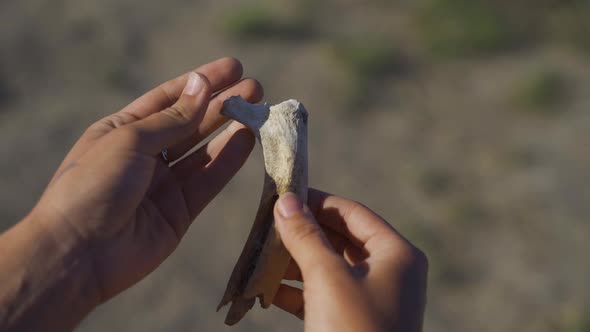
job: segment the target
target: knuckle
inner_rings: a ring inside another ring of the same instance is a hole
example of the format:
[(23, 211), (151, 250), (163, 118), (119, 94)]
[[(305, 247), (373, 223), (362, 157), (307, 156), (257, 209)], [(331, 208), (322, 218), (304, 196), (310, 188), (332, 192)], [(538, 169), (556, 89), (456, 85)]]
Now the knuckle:
[(365, 205), (357, 201), (351, 200), (348, 207), (345, 212), (344, 214), (344, 218), (347, 219), (347, 218), (351, 218), (360, 211), (368, 209)]
[(122, 115), (118, 114), (113, 114), (101, 120), (106, 124), (114, 129), (122, 127), (123, 125), (127, 123), (126, 119)]
[(402, 264), (403, 265), (408, 267), (417, 269), (421, 271), (427, 271), (428, 267), (428, 259), (426, 255), (423, 251), (409, 243), (405, 242), (398, 248), (397, 253), (399, 259)]
[(169, 85), (173, 84), (174, 80), (165, 83), (161, 85), (156, 88), (156, 91), (167, 100), (167, 104), (170, 105), (174, 104), (178, 99), (179, 96), (171, 91)]
[(320, 232), (321, 232), (318, 226), (314, 224), (308, 223), (304, 223), (300, 222), (295, 226), (293, 228), (292, 233), (295, 240), (299, 242), (309, 241), (319, 236)]
[(161, 113), (169, 117), (174, 121), (179, 122), (191, 122), (192, 120), (184, 106), (178, 103), (176, 104), (171, 106), (167, 108), (163, 111)]
[(343, 273), (341, 272), (349, 273), (349, 267), (347, 263), (340, 257), (330, 254), (318, 254), (312, 256), (308, 261), (301, 265), (301, 270), (303, 279), (306, 280), (320, 278), (324, 278), (336, 272)]
[(212, 90), (211, 83), (208, 77), (204, 75), (200, 74), (199, 75), (203, 81), (202, 92), (202, 93), (208, 96), (209, 96), (212, 94)]
[(130, 113), (115, 113), (101, 120), (103, 123), (115, 129), (119, 128), (131, 123), (139, 120), (140, 119), (136, 116)]
[(95, 122), (88, 127), (84, 132), (83, 136), (88, 137), (90, 137), (99, 136), (112, 130), (112, 129), (109, 125), (105, 124), (103, 120), (98, 120), (100, 121)]
[(261, 99), (264, 95), (264, 90), (261, 84), (258, 80), (251, 78), (247, 78), (243, 80), (243, 83), (245, 87), (245, 92), (246, 96), (244, 96), (246, 100), (253, 102), (255, 102)]
[(136, 128), (129, 126), (124, 126), (114, 131), (115, 140), (116, 140), (118, 144), (125, 146), (136, 146), (140, 144), (141, 138), (141, 131)]
[(234, 57), (229, 56), (231, 57), (226, 57), (223, 59), (226, 63), (227, 61), (227, 66), (233, 71), (237, 72), (241, 76), (243, 72), (243, 66), (241, 62), (241, 61)]

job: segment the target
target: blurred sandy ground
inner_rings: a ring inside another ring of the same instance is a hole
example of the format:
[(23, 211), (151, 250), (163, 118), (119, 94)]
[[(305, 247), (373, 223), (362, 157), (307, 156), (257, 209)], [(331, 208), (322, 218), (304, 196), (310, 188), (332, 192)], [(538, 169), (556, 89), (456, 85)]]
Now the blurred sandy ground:
[[(242, 60), (247, 75), (257, 77), (265, 87), (265, 100), (273, 104), (289, 98), (299, 98), (310, 111), (310, 185), (359, 200), (376, 210), (430, 255), (429, 300), (425, 331), (589, 331), (590, 267), (586, 254), (590, 251), (590, 111), (590, 52), (577, 46), (587, 41), (588, 33), (570, 42), (569, 15), (589, 15), (587, 1), (532, 1), (522, 17), (524, 35), (518, 20), (508, 31), (485, 10), (461, 0), (387, 1), (190, 1), (0, 0), (0, 228), (5, 229), (25, 215), (38, 198), (56, 166), (83, 130), (95, 120), (115, 111), (157, 84), (215, 58), (230, 55)], [(92, 314), (78, 330), (83, 331), (301, 331), (302, 323), (275, 309), (253, 311), (233, 329), (223, 326), (225, 311), (215, 313), (215, 308), (250, 228), (262, 183), (262, 154), (258, 147), (242, 171), (196, 221), (178, 250), (151, 276)], [(550, 21), (528, 21), (545, 5), (551, 9)], [(500, 8), (526, 2), (489, 1)], [(522, 37), (507, 45), (505, 40), (514, 34)]]

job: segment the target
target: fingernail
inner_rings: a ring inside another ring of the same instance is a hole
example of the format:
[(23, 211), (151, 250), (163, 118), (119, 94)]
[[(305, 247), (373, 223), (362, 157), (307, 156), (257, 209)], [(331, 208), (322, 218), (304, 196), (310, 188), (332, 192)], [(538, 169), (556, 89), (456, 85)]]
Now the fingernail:
[(284, 218), (288, 218), (298, 213), (303, 210), (303, 205), (295, 194), (291, 192), (287, 192), (279, 197), (278, 204), (278, 208), (279, 212)]
[(195, 73), (196, 72), (191, 72), (188, 78), (187, 83), (183, 91), (183, 94), (194, 96), (202, 89), (203, 85), (203, 81), (199, 74)]

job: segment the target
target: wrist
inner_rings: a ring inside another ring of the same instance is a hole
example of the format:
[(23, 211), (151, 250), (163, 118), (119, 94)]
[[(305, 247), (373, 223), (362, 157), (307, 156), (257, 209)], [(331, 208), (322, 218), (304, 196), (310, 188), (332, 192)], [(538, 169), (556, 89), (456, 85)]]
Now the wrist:
[(50, 216), (39, 211), (34, 211), (28, 217), (0, 236), (0, 252), (10, 253), (0, 258), (0, 330), (72, 330), (99, 302), (99, 294), (93, 282), (92, 262), (89, 258), (88, 251), (66, 228)]

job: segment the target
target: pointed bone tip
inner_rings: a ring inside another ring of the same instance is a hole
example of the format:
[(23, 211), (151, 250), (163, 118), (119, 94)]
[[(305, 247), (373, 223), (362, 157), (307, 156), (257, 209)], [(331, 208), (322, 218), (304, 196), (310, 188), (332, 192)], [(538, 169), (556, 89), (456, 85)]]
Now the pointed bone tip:
[(232, 303), (228, 312), (226, 316), (225, 323), (226, 325), (231, 326), (239, 322), (253, 306), (256, 300), (256, 298), (247, 299), (239, 297), (240, 298), (235, 298), (231, 301)]
[(307, 111), (301, 102), (295, 99), (290, 99), (283, 102), (273, 106), (271, 106), (271, 110), (281, 112), (294, 112), (299, 111), (299, 112), (307, 114)]
[(290, 108), (295, 109), (299, 108), (301, 104), (298, 100), (294, 99), (290, 99), (285, 101), (278, 105), (284, 105)]
[(241, 319), (241, 316), (240, 318), (234, 317), (227, 317), (224, 322), (227, 326), (232, 326), (238, 323)]
[(218, 305), (216, 309), (216, 312), (219, 312), (219, 310), (228, 304), (228, 300), (227, 302), (225, 299), (221, 301)]

